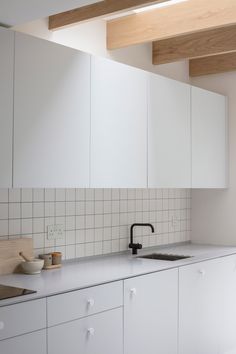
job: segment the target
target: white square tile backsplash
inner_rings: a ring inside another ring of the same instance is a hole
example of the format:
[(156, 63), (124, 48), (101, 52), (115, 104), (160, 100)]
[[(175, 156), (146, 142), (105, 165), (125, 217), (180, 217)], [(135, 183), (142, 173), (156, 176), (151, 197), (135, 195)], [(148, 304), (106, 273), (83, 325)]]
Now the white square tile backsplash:
[[(168, 244), (186, 241), (190, 240), (191, 220), (191, 191), (187, 189), (8, 189), (0, 189), (0, 239), (27, 237), (33, 237), (35, 254), (54, 251), (61, 251), (66, 259), (104, 254), (128, 250), (130, 224), (137, 222), (149, 222), (154, 225), (155, 233), (151, 234), (149, 228), (135, 228), (135, 242), (140, 242), (145, 247)], [(54, 224), (63, 224), (65, 229), (65, 238), (56, 241), (47, 239), (47, 226)]]

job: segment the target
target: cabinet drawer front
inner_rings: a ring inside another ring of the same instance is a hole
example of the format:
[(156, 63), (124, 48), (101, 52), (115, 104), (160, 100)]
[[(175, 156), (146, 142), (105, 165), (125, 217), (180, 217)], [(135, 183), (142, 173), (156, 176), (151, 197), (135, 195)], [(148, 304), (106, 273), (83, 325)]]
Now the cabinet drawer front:
[(46, 328), (46, 299), (39, 299), (41, 300), (36, 300), (13, 305), (2, 307), (0, 309), (0, 340), (16, 336), (34, 331), (41, 329)]
[(122, 308), (112, 310), (82, 319), (55, 326), (48, 329), (48, 354), (63, 354), (67, 353), (74, 354), (123, 354), (123, 328), (122, 330), (123, 319)]
[(83, 317), (100, 312), (121, 306), (122, 306), (123, 302), (123, 298), (122, 294), (123, 290), (123, 286), (122, 282), (115, 282), (113, 283), (107, 284), (76, 291), (60, 295), (52, 296), (47, 299), (48, 303), (48, 326), (51, 326)]
[(28, 334), (5, 340), (0, 341), (0, 353), (5, 354), (11, 354), (15, 353), (20, 354), (46, 354), (47, 352), (46, 337), (46, 330), (41, 330), (43, 331), (39, 331), (32, 333)]

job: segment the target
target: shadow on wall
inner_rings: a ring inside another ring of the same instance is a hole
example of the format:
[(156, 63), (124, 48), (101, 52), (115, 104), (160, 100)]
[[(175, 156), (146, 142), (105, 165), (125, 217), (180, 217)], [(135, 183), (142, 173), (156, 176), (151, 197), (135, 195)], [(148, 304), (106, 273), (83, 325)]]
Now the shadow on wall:
[(205, 76), (192, 79), (191, 82), (194, 85), (223, 94), (228, 96), (229, 102), (229, 186), (229, 190), (195, 190), (192, 194), (192, 240), (198, 242), (229, 245), (236, 246), (236, 159), (236, 76), (236, 72), (230, 72), (228, 73)]
[(42, 19), (22, 25), (14, 27), (15, 30), (29, 34), (41, 38), (45, 39), (67, 46), (87, 52), (97, 56), (106, 57), (116, 61), (136, 67), (184, 82), (189, 82), (189, 78), (188, 61), (181, 61), (174, 63), (159, 65), (152, 65), (152, 44), (150, 43), (139, 45), (131, 46), (127, 48), (118, 49), (113, 51), (107, 51), (106, 46), (106, 22), (103, 20), (92, 21), (67, 28), (53, 32), (48, 30), (48, 19)]

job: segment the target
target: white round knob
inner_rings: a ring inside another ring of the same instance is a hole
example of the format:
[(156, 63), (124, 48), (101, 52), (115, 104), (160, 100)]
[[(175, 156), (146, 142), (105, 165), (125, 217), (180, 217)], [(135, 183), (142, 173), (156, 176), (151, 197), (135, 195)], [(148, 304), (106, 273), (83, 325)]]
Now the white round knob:
[(93, 336), (95, 333), (95, 329), (93, 328), (88, 328), (87, 332), (89, 334), (87, 335)]
[(93, 307), (95, 303), (94, 299), (90, 298), (92, 299), (88, 299), (87, 303), (89, 307)]
[(203, 276), (205, 276), (206, 272), (204, 269), (200, 269), (199, 271), (199, 275), (200, 274)]
[(3, 330), (5, 326), (4, 323), (5, 322), (0, 321), (0, 330)]
[(130, 291), (131, 296), (135, 296), (137, 293), (137, 292), (136, 288), (131, 288)]

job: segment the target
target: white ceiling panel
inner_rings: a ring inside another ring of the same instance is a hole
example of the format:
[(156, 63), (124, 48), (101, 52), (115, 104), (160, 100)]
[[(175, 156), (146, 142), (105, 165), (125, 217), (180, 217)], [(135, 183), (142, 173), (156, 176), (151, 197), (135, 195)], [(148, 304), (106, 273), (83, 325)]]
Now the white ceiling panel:
[(82, 6), (101, 1), (102, 0), (0, 0), (0, 24), (7, 26), (13, 26), (21, 24), (52, 15), (61, 12), (73, 9)]

